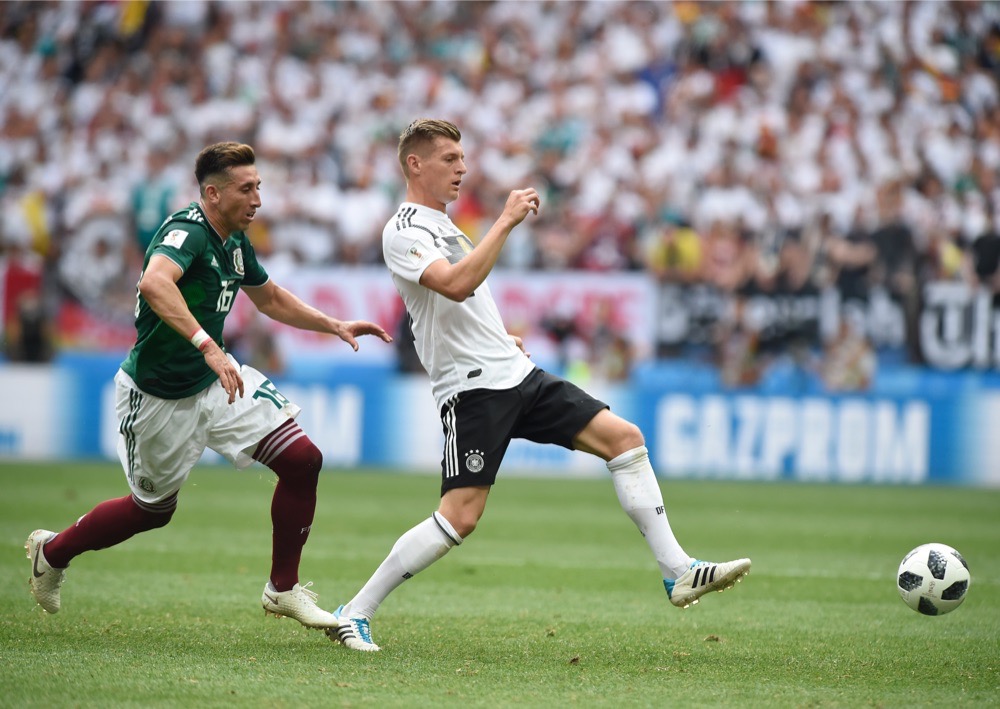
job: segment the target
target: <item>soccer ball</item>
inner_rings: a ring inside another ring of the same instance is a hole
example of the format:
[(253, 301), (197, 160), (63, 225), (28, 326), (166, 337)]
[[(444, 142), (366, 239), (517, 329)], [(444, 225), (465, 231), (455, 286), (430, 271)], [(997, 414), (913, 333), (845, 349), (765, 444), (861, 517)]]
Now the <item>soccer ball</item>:
[(964, 601), (970, 582), (970, 573), (965, 559), (952, 547), (938, 543), (928, 543), (915, 548), (904, 557), (899, 567), (897, 577), (897, 588), (903, 601), (912, 609), (926, 615), (940, 615), (953, 611)]

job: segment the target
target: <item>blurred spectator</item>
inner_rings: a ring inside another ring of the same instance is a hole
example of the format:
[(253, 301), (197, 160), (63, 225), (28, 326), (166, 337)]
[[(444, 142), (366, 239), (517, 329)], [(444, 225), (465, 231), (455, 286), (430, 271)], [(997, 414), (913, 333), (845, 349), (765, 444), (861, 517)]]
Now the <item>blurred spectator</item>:
[(728, 387), (736, 388), (756, 385), (760, 381), (765, 365), (759, 349), (759, 334), (748, 322), (744, 312), (746, 302), (738, 299), (734, 304), (734, 308), (728, 317), (720, 320), (715, 333), (716, 364), (719, 369), (721, 381)]
[(144, 179), (133, 189), (131, 203), (131, 226), (139, 250), (144, 254), (159, 227), (170, 214), (181, 206), (178, 200), (180, 189), (180, 176), (172, 169), (171, 157), (165, 148), (154, 146), (150, 151), (147, 158), (147, 167)]
[(586, 340), (590, 357), (590, 372), (594, 379), (605, 382), (627, 381), (631, 373), (634, 359), (633, 348), (622, 328), (615, 320), (615, 313), (613, 300), (609, 298), (600, 301), (595, 310), (593, 322), (589, 324)]
[(971, 246), (972, 266), (976, 285), (984, 287), (994, 294), (994, 305), (1000, 305), (1000, 266), (1000, 234), (995, 227), (994, 221), (994, 228), (986, 231), (974, 240)]
[(840, 331), (827, 343), (821, 365), (823, 381), (828, 391), (837, 392), (863, 391), (869, 388), (877, 367), (877, 362), (874, 351), (861, 324), (846, 318), (841, 321)]
[(662, 224), (650, 227), (645, 237), (645, 268), (659, 280), (685, 284), (691, 284), (700, 279), (702, 274), (703, 244), (701, 237), (694, 229), (685, 224), (675, 224), (666, 219)]
[(37, 363), (49, 361), (53, 355), (52, 328), (44, 308), (40, 294), (36, 291), (25, 291), (18, 297), (11, 321), (6, 329), (6, 355), (11, 361)]
[(740, 231), (735, 222), (716, 219), (710, 223), (705, 233), (704, 250), (704, 264), (703, 275), (706, 282), (724, 292), (734, 293), (743, 287), (751, 277), (756, 255), (754, 248)]
[[(498, 213), (509, 190), (530, 183), (546, 194), (544, 212), (504, 253), (502, 268), (647, 270), (667, 288), (679, 285), (689, 329), (714, 320), (747, 295), (788, 297), (776, 278), (803, 278), (864, 314), (886, 290), (905, 314), (913, 358), (922, 286), (930, 280), (975, 278), (973, 245), (1000, 211), (1000, 4), (994, 2), (844, 3), (662, 3), (638, 1), (514, 2), (221, 3), (192, 0), (182, 3), (0, 3), (0, 207), (4, 235), (54, 261), (70, 294), (109, 318), (128, 318), (133, 304), (123, 277), (163, 213), (189, 198), (187, 166), (198, 147), (213, 139), (236, 139), (257, 145), (269, 218), (255, 234), (275, 261), (371, 265), (381, 259), (380, 228), (403, 192), (395, 151), (399, 130), (416, 116), (443, 115), (466, 126), (462, 144), (483, 175), (468, 174), (452, 218), (473, 230), (484, 215)], [(858, 322), (875, 342), (877, 318), (870, 313)], [(779, 240), (777, 234), (800, 233), (800, 244)], [(839, 321), (825, 335), (838, 338)]]
[(4, 354), (13, 361), (47, 361), (52, 355), (52, 336), (49, 317), (42, 300), (44, 262), (38, 254), (10, 239), (4, 248), (0, 241), (0, 332), (3, 336)]
[(920, 295), (918, 279), (918, 255), (912, 230), (902, 214), (901, 185), (895, 181), (882, 186), (877, 196), (878, 208), (878, 225), (871, 237), (877, 253), (876, 270), (876, 281), (885, 287), (892, 299), (902, 307), (906, 326), (907, 342), (911, 358), (915, 361), (920, 361), (918, 327)]

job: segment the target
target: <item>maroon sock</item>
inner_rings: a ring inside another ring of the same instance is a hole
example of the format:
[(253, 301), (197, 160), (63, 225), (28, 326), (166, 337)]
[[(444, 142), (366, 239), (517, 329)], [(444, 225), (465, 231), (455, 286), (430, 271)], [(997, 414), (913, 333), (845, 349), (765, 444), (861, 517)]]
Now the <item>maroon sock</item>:
[(272, 529), (272, 565), (270, 579), (277, 592), (290, 590), (298, 581), (298, 571), (302, 550), (307, 540), (313, 519), (316, 505), (318, 476), (322, 463), (322, 454), (295, 422), (290, 420), (261, 440), (254, 454), (254, 458), (271, 468), (279, 478), (273, 497), (271, 507)]
[(104, 501), (46, 544), (43, 549), (46, 561), (55, 568), (66, 568), (71, 560), (83, 552), (111, 547), (128, 539), (138, 533), (167, 525), (176, 506), (176, 496), (160, 504), (154, 509), (146, 509), (138, 505), (132, 495)]

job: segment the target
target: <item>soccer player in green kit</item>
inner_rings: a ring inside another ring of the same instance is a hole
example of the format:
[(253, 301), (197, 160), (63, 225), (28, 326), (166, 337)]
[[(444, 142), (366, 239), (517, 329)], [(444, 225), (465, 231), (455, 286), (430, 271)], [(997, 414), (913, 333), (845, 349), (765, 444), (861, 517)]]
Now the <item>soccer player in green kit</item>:
[(252, 147), (230, 141), (206, 147), (196, 158), (195, 173), (202, 197), (166, 220), (150, 244), (139, 281), (136, 311), (137, 340), (115, 377), (117, 418), (119, 423), (118, 451), (131, 491), (127, 496), (103, 502), (60, 533), (36, 529), (25, 544), (32, 568), (29, 584), (36, 602), (50, 614), (59, 611), (61, 588), (69, 562), (83, 552), (111, 547), (139, 533), (167, 525), (176, 507), (178, 491), (207, 447), (215, 450), (241, 469), (257, 460), (279, 476), (271, 507), (273, 531), (271, 572), (261, 600), (266, 613), (294, 618), (307, 627), (335, 627), (338, 620), (316, 604), (316, 594), (298, 583), (298, 563), (313, 520), (322, 454), (294, 420), (300, 411), (261, 372), (237, 362), (224, 347), (223, 325), (240, 287), (264, 315), (293, 327), (336, 335), (357, 350), (356, 336), (374, 335), (389, 343), (392, 339), (378, 324), (362, 321), (340, 321), (318, 311), (269, 279), (245, 233), (261, 205), (260, 182)]

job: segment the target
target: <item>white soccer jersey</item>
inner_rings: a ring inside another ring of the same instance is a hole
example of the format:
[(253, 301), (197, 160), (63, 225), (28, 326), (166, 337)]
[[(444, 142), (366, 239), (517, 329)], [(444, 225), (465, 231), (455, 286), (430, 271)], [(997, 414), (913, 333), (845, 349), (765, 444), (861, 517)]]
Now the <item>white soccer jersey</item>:
[(418, 284), (422, 274), (431, 262), (441, 259), (456, 263), (472, 250), (473, 244), (453, 223), (446, 213), (405, 201), (383, 230), (383, 254), (395, 285), (411, 317), (416, 351), (431, 380), (432, 391), (439, 409), (457, 392), (480, 388), (505, 389), (518, 385), (534, 367), (507, 332), (486, 282), (462, 303), (456, 302)]

